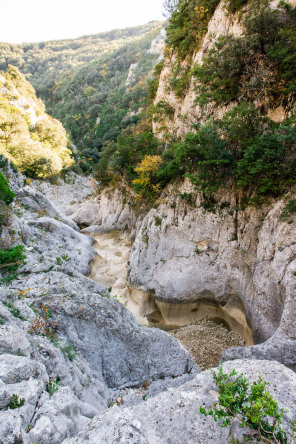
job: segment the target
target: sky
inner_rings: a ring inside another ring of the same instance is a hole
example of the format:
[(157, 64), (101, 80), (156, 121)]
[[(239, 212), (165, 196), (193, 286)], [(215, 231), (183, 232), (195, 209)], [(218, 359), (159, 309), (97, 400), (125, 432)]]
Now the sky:
[(47, 0), (2, 0), (1, 11), (0, 41), (12, 43), (37, 42), (51, 40), (79, 37), (83, 35), (94, 34), (118, 28), (122, 28), (144, 24), (152, 20), (164, 20), (162, 4), (163, 0)]

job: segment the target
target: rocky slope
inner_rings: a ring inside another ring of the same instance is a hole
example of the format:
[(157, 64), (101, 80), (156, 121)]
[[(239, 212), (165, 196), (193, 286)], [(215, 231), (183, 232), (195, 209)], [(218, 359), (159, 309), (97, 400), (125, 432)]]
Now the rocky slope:
[[(199, 406), (211, 406), (217, 399), (217, 392), (212, 380), (211, 372), (207, 371), (198, 375), (192, 380), (176, 389), (170, 389), (135, 407), (120, 409), (116, 407), (97, 416), (89, 424), (76, 438), (66, 440), (64, 444), (104, 443), (157, 444), (178, 444), (182, 442), (187, 443), (206, 444), (204, 443), (221, 444), (228, 443), (233, 436), (242, 440), (245, 431), (236, 424), (230, 428), (220, 428), (211, 417), (206, 418), (199, 413)], [(261, 375), (270, 382), (270, 390), (277, 398), (280, 406), (285, 405), (291, 410), (285, 417), (284, 427), (287, 428), (287, 422), (295, 408), (295, 402), (296, 376), (293, 372), (279, 364), (266, 361), (257, 362), (245, 360), (241, 360), (234, 363), (228, 363), (223, 366), (228, 373), (234, 368), (248, 376), (252, 382)]]
[[(222, 321), (230, 328), (241, 335), (250, 347), (231, 349), (225, 353), (224, 358), (229, 359), (243, 357), (259, 359), (274, 359), (296, 370), (295, 351), (295, 299), (296, 245), (294, 237), (295, 229), (295, 215), (291, 214), (286, 222), (280, 218), (286, 203), (286, 199), (267, 202), (259, 208), (250, 206), (243, 210), (237, 207), (237, 202), (233, 193), (221, 194), (214, 212), (205, 210), (201, 195), (194, 190), (188, 179), (183, 183), (168, 186), (162, 195), (158, 207), (151, 210), (135, 222), (135, 213), (122, 203), (123, 197), (118, 189), (114, 195), (105, 192), (101, 197), (103, 205), (98, 204), (100, 210), (80, 221), (83, 226), (88, 221), (90, 225), (99, 224), (85, 230), (97, 232), (128, 227), (129, 232), (133, 233), (134, 240), (129, 260), (129, 281), (131, 286), (138, 289), (137, 297), (129, 304), (147, 325), (169, 328), (192, 323), (205, 318)], [(190, 197), (190, 203), (183, 198), (184, 194)], [(287, 199), (296, 196), (292, 193)]]
[[(94, 256), (91, 238), (80, 233), (72, 220), (65, 216), (39, 191), (29, 186), (22, 187), (23, 178), (9, 169), (10, 183), (17, 196), (10, 227), (2, 232), (2, 236), (11, 236), (11, 229), (22, 234), (18, 241), (26, 245), (27, 263), (21, 270), (20, 278), (9, 287), (1, 287), (0, 368), (1, 390), (1, 411), (0, 442), (76, 443), (85, 442), (102, 443), (121, 442), (138, 443), (193, 442), (226, 444), (232, 435), (242, 438), (243, 430), (237, 425), (229, 429), (221, 428), (209, 418), (205, 419), (198, 411), (200, 405), (210, 406), (218, 397), (210, 371), (199, 375), (192, 359), (177, 341), (160, 330), (141, 327), (122, 305), (111, 299), (101, 285), (84, 276), (89, 273), (88, 263)], [(228, 280), (242, 279), (244, 270), (250, 267), (243, 251), (243, 259), (237, 254), (215, 279), (219, 263), (231, 251), (237, 251), (239, 243), (244, 239), (240, 223), (235, 225), (232, 214), (223, 217), (204, 214), (198, 206), (190, 211), (203, 220), (194, 227), (219, 227), (218, 233), (231, 232), (237, 226), (238, 240), (225, 240), (220, 249), (211, 250), (213, 239), (206, 240), (195, 232), (195, 237), (186, 238), (189, 227), (184, 225), (188, 218), (183, 214), (190, 209), (181, 198), (172, 204), (168, 195), (160, 208), (149, 211), (148, 238), (142, 233), (147, 220), (139, 220), (130, 265), (131, 276), (139, 265), (143, 276), (137, 273), (137, 283), (155, 295), (154, 303), (161, 313), (167, 291), (168, 303), (172, 304), (172, 294), (169, 289), (183, 288), (185, 284), (180, 278), (180, 266), (187, 277), (188, 285), (197, 280), (192, 279), (189, 266), (194, 266), (194, 276), (211, 254), (218, 262), (209, 275), (204, 275), (204, 289), (214, 279), (214, 286), (221, 279), (221, 289)], [(234, 368), (252, 380), (260, 375), (270, 382), (270, 389), (281, 407), (287, 407), (284, 419), (284, 428), (289, 430), (288, 421), (295, 415), (296, 387), (295, 374), (277, 362), (265, 361), (237, 360), (223, 364), (228, 373)], [(67, 211), (75, 214), (79, 205), (79, 194), (75, 192), (76, 185), (61, 183), (55, 186), (33, 184), (54, 198), (58, 205), (65, 208), (73, 187), (73, 199)], [(167, 257), (175, 276), (165, 280), (168, 269), (164, 268), (162, 293), (152, 291), (149, 279), (159, 279), (159, 267), (165, 266), (166, 262), (155, 260), (151, 264), (153, 272), (148, 274), (141, 262), (176, 250), (184, 247), (183, 253)], [(114, 208), (100, 229), (110, 230), (122, 216), (122, 229), (131, 216), (124, 203), (116, 213), (115, 197), (105, 198), (103, 208)], [(36, 320), (43, 320), (46, 309), (51, 311), (52, 319), (58, 322), (54, 343), (37, 329)], [(214, 304), (214, 295), (209, 301), (217, 308), (221, 304), (216, 314), (221, 320), (222, 312), (233, 314), (225, 294), (220, 293)], [(199, 307), (199, 294), (203, 304), (211, 292), (200, 291), (194, 287), (190, 294), (190, 303)], [(95, 199), (89, 182), (78, 179), (84, 196)], [(14, 393), (25, 400), (24, 405), (16, 409), (8, 408)], [(244, 307), (238, 301), (242, 294), (238, 292), (232, 300), (236, 302), (236, 315)], [(167, 214), (160, 224), (155, 222), (155, 216), (166, 208)], [(171, 216), (169, 209), (175, 214), (174, 226), (165, 225)], [(163, 230), (168, 236), (167, 248), (159, 235)], [(286, 234), (291, 225), (278, 222)], [(261, 226), (261, 231), (271, 216), (267, 214)], [(191, 253), (198, 244), (203, 253)], [(252, 356), (252, 347), (242, 348)], [(265, 260), (263, 264), (269, 267), (273, 264)], [(262, 231), (258, 239), (263, 242)], [(274, 360), (280, 360), (278, 352)], [(272, 265), (279, 267), (280, 261)], [(237, 220), (243, 220), (240, 213)], [(202, 277), (197, 281), (202, 285)]]
[[(159, 79), (159, 85), (155, 99), (155, 105), (159, 102), (164, 102), (174, 111), (172, 116), (161, 119), (160, 123), (157, 119), (153, 123), (153, 132), (161, 138), (164, 132), (174, 133), (175, 135), (182, 136), (192, 130), (192, 125), (198, 122), (205, 123), (209, 117), (216, 119), (221, 119), (226, 112), (238, 102), (229, 103), (218, 106), (213, 103), (209, 103), (205, 108), (196, 103), (196, 79), (191, 78), (189, 86), (184, 93), (184, 97), (178, 97), (174, 92), (170, 86), (170, 80), (174, 75), (174, 66), (179, 62), (175, 53), (166, 58), (166, 62)], [(207, 31), (198, 50), (194, 52), (190, 61), (185, 59), (181, 63), (181, 67), (191, 69), (195, 64), (202, 65), (204, 56), (207, 56), (219, 38), (228, 36), (239, 37), (244, 34), (243, 14), (247, 8), (234, 14), (230, 14), (227, 8), (227, 1), (221, 0), (212, 17), (208, 25)], [(282, 122), (287, 116), (291, 117), (293, 113), (287, 111), (284, 106), (280, 105), (276, 107), (267, 106), (268, 110), (267, 114), (273, 120), (277, 122)], [(272, 9), (276, 8), (279, 2), (278, 0), (274, 0), (270, 5)], [(295, 0), (287, 0), (292, 6), (296, 5)], [(260, 107), (263, 103), (258, 100), (255, 104)]]
[[(95, 253), (92, 247), (93, 239), (79, 232), (77, 225), (60, 211), (39, 191), (23, 183), (23, 177), (8, 166), (3, 172), (10, 180), (10, 186), (16, 194), (16, 199), (11, 210), (9, 226), (2, 226), (1, 241), (9, 245), (25, 245), (26, 263), (20, 268), (20, 277), (10, 285), (0, 287), (0, 357), (0, 442), (5, 444), (19, 442), (60, 443), (66, 438), (74, 435), (98, 412), (107, 408), (109, 399), (116, 398), (119, 389), (141, 386), (145, 382), (164, 378), (163, 383), (176, 385), (193, 376), (197, 369), (192, 358), (179, 343), (164, 332), (140, 327), (128, 311), (120, 304), (110, 299), (105, 288), (86, 277), (89, 272), (89, 264)], [(14, 395), (18, 396), (17, 404), (24, 398), (24, 405), (14, 409), (9, 408)], [(141, 398), (134, 397), (134, 402), (140, 402)]]

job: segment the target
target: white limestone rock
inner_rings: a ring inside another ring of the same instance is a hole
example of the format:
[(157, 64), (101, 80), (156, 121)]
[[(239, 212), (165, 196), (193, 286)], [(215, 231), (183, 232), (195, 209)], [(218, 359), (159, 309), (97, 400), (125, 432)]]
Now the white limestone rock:
[[(100, 414), (96, 417), (74, 438), (65, 440), (62, 444), (109, 444), (116, 442), (134, 444), (142, 443), (149, 444), (177, 444), (181, 443), (210, 444), (227, 444), (233, 435), (237, 438), (242, 439), (245, 431), (237, 425), (231, 428), (221, 428), (221, 423), (215, 423), (212, 417), (206, 417), (200, 414), (199, 407), (203, 406), (207, 408), (217, 401), (217, 391), (210, 370), (197, 375), (192, 380), (177, 388), (168, 390), (134, 407), (113, 407), (108, 411)], [(223, 368), (229, 374), (234, 367), (240, 373), (244, 373), (250, 381), (258, 380), (260, 375), (271, 384), (267, 387), (278, 402), (280, 408), (285, 408), (289, 410), (284, 416), (284, 429), (289, 430), (288, 420), (292, 418), (295, 413), (296, 397), (296, 374), (277, 362), (262, 361), (239, 360), (224, 363)]]

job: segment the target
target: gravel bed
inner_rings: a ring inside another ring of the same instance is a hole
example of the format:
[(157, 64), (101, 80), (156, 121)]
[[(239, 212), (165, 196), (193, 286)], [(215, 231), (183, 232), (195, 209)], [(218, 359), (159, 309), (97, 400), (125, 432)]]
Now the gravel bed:
[(219, 362), (222, 353), (227, 347), (244, 346), (244, 341), (237, 333), (227, 330), (224, 326), (208, 320), (202, 320), (200, 322), (175, 329), (167, 332), (179, 340), (193, 357), (200, 370), (206, 370), (216, 366)]

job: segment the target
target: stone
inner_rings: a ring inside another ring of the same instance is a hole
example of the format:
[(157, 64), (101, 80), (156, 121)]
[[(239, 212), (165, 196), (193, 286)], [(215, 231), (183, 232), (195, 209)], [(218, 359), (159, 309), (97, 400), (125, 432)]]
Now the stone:
[[(19, 279), (14, 280), (10, 286), (0, 286), (0, 407), (0, 443), (31, 442), (58, 444), (65, 439), (76, 434), (97, 414), (106, 409), (111, 396), (121, 397), (119, 390), (131, 390), (142, 385), (145, 380), (153, 381), (162, 378), (169, 385), (184, 376), (192, 378), (198, 369), (189, 353), (173, 338), (161, 331), (155, 331), (139, 326), (127, 309), (109, 297), (107, 288), (85, 276), (89, 274), (89, 265), (96, 253), (92, 246), (93, 238), (81, 233), (73, 221), (62, 214), (55, 204), (39, 191), (28, 185), (23, 188), (23, 176), (12, 171), (10, 177), (10, 185), (18, 197), (14, 205), (19, 217), (12, 214), (9, 229), (2, 230), (0, 236), (7, 236), (8, 242), (25, 245), (26, 263), (19, 268)], [(7, 408), (14, 394), (25, 400), (24, 404), (13, 410)], [(50, 396), (46, 388), (50, 380), (55, 385), (59, 377), (59, 389)], [(57, 201), (62, 209), (63, 184), (59, 183)], [(117, 268), (126, 259), (114, 248)], [(113, 221), (115, 225), (124, 219), (124, 205)], [(41, 186), (51, 195), (55, 195), (55, 187)], [(9, 234), (12, 230), (20, 235), (16, 240)], [(123, 282), (119, 280), (118, 285), (122, 286)]]
[[(117, 442), (127, 442), (131, 444), (145, 443), (150, 444), (188, 443), (205, 444), (227, 444), (233, 435), (241, 440), (244, 434), (244, 430), (236, 424), (230, 429), (229, 427), (221, 428), (221, 422), (215, 423), (212, 417), (206, 417), (200, 414), (199, 410), (200, 406), (208, 408), (217, 401), (217, 392), (210, 370), (199, 374), (193, 379), (177, 388), (167, 390), (133, 407), (120, 407), (114, 406), (109, 410), (98, 415), (74, 438), (65, 440), (62, 444), (93, 444)], [(251, 382), (262, 376), (269, 384), (268, 389), (278, 402), (280, 408), (286, 408), (290, 411), (285, 413), (283, 425), (285, 429), (289, 430), (288, 420), (292, 418), (295, 412), (296, 398), (296, 374), (277, 362), (264, 361), (238, 360), (224, 363), (223, 370), (229, 374), (234, 367), (238, 373), (244, 373)]]

